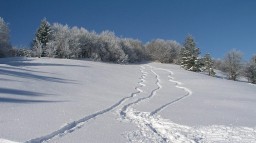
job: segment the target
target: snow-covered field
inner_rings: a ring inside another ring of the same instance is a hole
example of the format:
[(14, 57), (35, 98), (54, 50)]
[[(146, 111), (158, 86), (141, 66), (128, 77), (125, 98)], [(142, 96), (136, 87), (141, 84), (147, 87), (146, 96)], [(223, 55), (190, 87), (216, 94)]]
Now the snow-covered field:
[(208, 76), (203, 74), (186, 71), (176, 65), (155, 63), (150, 63), (130, 65), (122, 65), (79, 60), (36, 58), (6, 58), (0, 60), (0, 143), (25, 142), (29, 143), (48, 142), (52, 143), (115, 142), (175, 142), (189, 142), (210, 143), (214, 142), (229, 143), (256, 143), (256, 86), (245, 82), (236, 82)]

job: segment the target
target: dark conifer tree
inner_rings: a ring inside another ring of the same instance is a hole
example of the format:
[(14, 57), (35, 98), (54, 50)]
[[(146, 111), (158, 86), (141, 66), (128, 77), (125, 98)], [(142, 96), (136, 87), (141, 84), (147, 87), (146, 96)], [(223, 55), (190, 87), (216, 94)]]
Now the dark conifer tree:
[(181, 50), (181, 67), (185, 68), (184, 69), (192, 71), (197, 72), (201, 71), (201, 63), (198, 57), (200, 53), (199, 47), (198, 49), (196, 46), (196, 44), (192, 36), (190, 35), (189, 34), (186, 38), (183, 46), (184, 46)]
[(40, 48), (42, 50), (37, 49), (36, 51), (40, 51), (40, 53), (38, 53), (38, 56), (41, 57), (41, 56), (44, 57), (48, 56), (47, 49), (47, 43), (49, 42), (50, 38), (51, 31), (51, 27), (49, 23), (46, 19), (45, 17), (41, 22), (39, 27), (35, 35), (36, 36), (34, 42), (35, 49), (36, 48)]

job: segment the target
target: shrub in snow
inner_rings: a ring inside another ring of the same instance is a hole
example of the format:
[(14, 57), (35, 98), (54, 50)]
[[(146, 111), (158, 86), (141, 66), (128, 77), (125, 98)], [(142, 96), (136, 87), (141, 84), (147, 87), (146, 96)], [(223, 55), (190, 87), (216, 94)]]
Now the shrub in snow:
[(16, 55), (14, 56), (23, 57), (31, 57), (31, 53), (32, 51), (30, 49), (26, 48), (19, 48), (15, 49), (16, 51)]

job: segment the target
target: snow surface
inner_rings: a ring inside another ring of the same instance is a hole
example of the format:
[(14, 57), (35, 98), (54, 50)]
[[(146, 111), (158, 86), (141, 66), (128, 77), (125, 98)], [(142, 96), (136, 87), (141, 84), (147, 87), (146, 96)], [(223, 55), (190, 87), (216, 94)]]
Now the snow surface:
[(39, 58), (6, 58), (0, 60), (0, 143), (26, 142), (26, 143), (49, 142), (67, 143), (74, 142), (173, 142), (209, 143), (214, 142), (242, 143), (256, 142), (256, 86), (245, 82), (234, 82), (222, 78), (210, 77), (203, 74), (186, 71), (176, 65), (155, 63), (151, 63), (128, 65), (111, 64), (81, 60)]

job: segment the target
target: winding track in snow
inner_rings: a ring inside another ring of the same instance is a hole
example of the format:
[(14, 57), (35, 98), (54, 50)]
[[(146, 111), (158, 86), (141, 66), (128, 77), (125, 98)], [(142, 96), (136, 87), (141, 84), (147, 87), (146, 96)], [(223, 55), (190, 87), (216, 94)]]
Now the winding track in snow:
[[(178, 102), (192, 94), (190, 90), (184, 87), (180, 86), (182, 83), (174, 80), (172, 76), (173, 72), (166, 69), (157, 68), (147, 65), (150, 67), (151, 71), (155, 76), (157, 88), (153, 89), (147, 97), (143, 97), (131, 103), (124, 105), (120, 112), (120, 114), (123, 119), (127, 119), (131, 122), (136, 123), (142, 132), (146, 140), (150, 142), (152, 140), (156, 142), (189, 142), (193, 143), (198, 142), (213, 142), (218, 141), (237, 142), (241, 142), (245, 138), (247, 139), (246, 142), (256, 142), (256, 129), (242, 127), (237, 129), (235, 128), (223, 126), (224, 127), (219, 126), (199, 127), (200, 128), (189, 127), (173, 123), (170, 121), (163, 119), (159, 116), (154, 115), (158, 113), (163, 110), (168, 106)], [(171, 73), (168, 75), (169, 81), (175, 83), (177, 88), (183, 89), (187, 93), (181, 97), (171, 101), (161, 106), (150, 113), (144, 112), (139, 112), (132, 109), (131, 107), (141, 102), (151, 98), (156, 95), (157, 91), (163, 87), (160, 83), (160, 76), (153, 70), (163, 70)], [(142, 74), (138, 83), (138, 86), (135, 87), (136, 92), (134, 92), (129, 96), (123, 98), (113, 105), (108, 108), (87, 116), (76, 121), (74, 121), (47, 135), (26, 141), (26, 143), (36, 143), (41, 142), (48, 141), (56, 137), (59, 137), (76, 130), (80, 128), (88, 121), (109, 112), (126, 101), (143, 92), (142, 87), (146, 86), (145, 79), (148, 73), (144, 71), (145, 67), (141, 66), (140, 70)], [(149, 134), (151, 137), (147, 138)]]
[[(155, 76), (156, 82), (154, 83), (158, 86), (154, 89), (153, 89), (149, 95), (145, 97), (139, 98), (135, 101), (128, 104), (124, 106), (123, 107), (120, 112), (120, 116), (124, 119), (128, 119), (131, 122), (135, 122), (133, 123), (140, 124), (138, 126), (145, 126), (142, 130), (147, 130), (145, 128), (146, 127), (152, 131), (156, 136), (155, 138), (159, 141), (164, 142), (166, 142), (166, 138), (162, 136), (163, 135), (159, 133), (155, 127), (153, 127), (151, 123), (145, 120), (147, 119), (142, 117), (142, 120), (138, 120), (138, 118), (136, 118), (136, 114), (135, 113), (131, 107), (137, 104), (138, 104), (143, 101), (150, 99), (156, 95), (157, 91), (161, 89), (162, 87), (162, 85), (160, 83), (160, 76), (154, 71), (152, 66), (147, 65), (150, 69), (150, 70)], [(144, 91), (140, 89), (136, 89), (139, 91), (132, 94), (138, 94), (143, 92)], [(141, 69), (142, 74), (143, 73), (145, 69), (145, 67), (141, 66), (144, 69)], [(131, 108), (130, 110), (128, 109)], [(141, 113), (140, 111), (139, 114)], [(143, 78), (145, 78), (144, 76)], [(142, 84), (144, 84), (143, 82)]]
[(92, 114), (84, 117), (76, 121), (71, 122), (65, 125), (57, 130), (52, 132), (52, 133), (26, 141), (25, 143), (39, 143), (48, 141), (56, 137), (60, 137), (66, 135), (64, 134), (70, 133), (80, 128), (88, 121), (109, 112), (114, 109), (118, 106), (125, 102), (127, 100), (134, 97), (137, 94), (141, 92), (142, 92), (139, 88), (144, 86), (146, 85), (142, 83), (145, 81), (144, 79), (147, 74), (147, 73), (142, 70), (145, 67), (140, 67), (142, 68), (141, 71), (142, 74), (140, 78), (139, 77), (140, 81), (138, 83), (139, 85), (135, 87), (135, 91), (136, 90), (138, 91), (131, 94), (132, 95), (123, 98), (113, 105), (105, 109)]
[(182, 85), (182, 83), (178, 81), (174, 80), (175, 79), (171, 76), (175, 74), (171, 71), (166, 69), (158, 68), (154, 68), (160, 70), (165, 70), (163, 71), (169, 72), (168, 79), (169, 77), (169, 81), (175, 83), (175, 87), (178, 88), (183, 89), (186, 93), (186, 94), (180, 97), (165, 104), (156, 109), (149, 114), (154, 115), (159, 112), (163, 110), (170, 105), (171, 105), (181, 100), (182, 100), (187, 97), (191, 95), (192, 95), (192, 91), (185, 87), (179, 85)]
[[(134, 142), (176, 142), (197, 143), (202, 143), (207, 142), (205, 143), (221, 142), (232, 143), (236, 142), (245, 143), (256, 143), (256, 128), (240, 127), (232, 127), (216, 125), (203, 127), (190, 127), (174, 123), (170, 121), (155, 115), (164, 109), (168, 106), (178, 102), (187, 97), (193, 93), (188, 88), (180, 86), (182, 83), (178, 81), (173, 80), (173, 72), (166, 69), (160, 69), (167, 71), (171, 74), (168, 75), (169, 81), (175, 83), (177, 88), (183, 89), (187, 93), (181, 97), (171, 101), (161, 106), (150, 113), (137, 111), (132, 108), (128, 109), (128, 107), (126, 109), (127, 118), (129, 117), (131, 122), (135, 123), (139, 128), (139, 130), (134, 132), (128, 133), (128, 137), (129, 141)], [(153, 70), (151, 66), (151, 73)], [(153, 68), (155, 69), (159, 69), (161, 68)], [(159, 75), (155, 76), (159, 78)], [(132, 103), (129, 107), (133, 105)], [(140, 103), (138, 102), (134, 104)], [(160, 81), (160, 79), (157, 80)]]
[[(152, 69), (152, 67), (150, 71), (155, 75), (156, 82), (154, 83), (158, 86), (154, 89), (153, 89), (149, 95), (145, 97), (139, 98), (135, 101), (128, 104), (124, 106), (123, 107), (120, 112), (121, 117), (125, 118), (126, 116), (127, 109), (132, 106), (140, 103), (141, 102), (151, 98), (156, 95), (156, 91), (160, 89), (161, 87), (162, 89), (162, 87), (159, 82), (160, 82), (159, 75), (156, 74)], [(140, 90), (142, 89), (136, 88), (137, 90), (137, 92), (132, 93), (132, 95), (136, 95), (144, 91)], [(146, 68), (143, 66), (140, 67), (142, 68), (141, 71), (143, 73), (148, 73), (144, 71), (145, 70), (142, 70)], [(142, 81), (145, 81), (145, 77), (144, 75)], [(139, 84), (143, 84), (144, 86), (146, 85), (142, 82), (142, 83)]]

